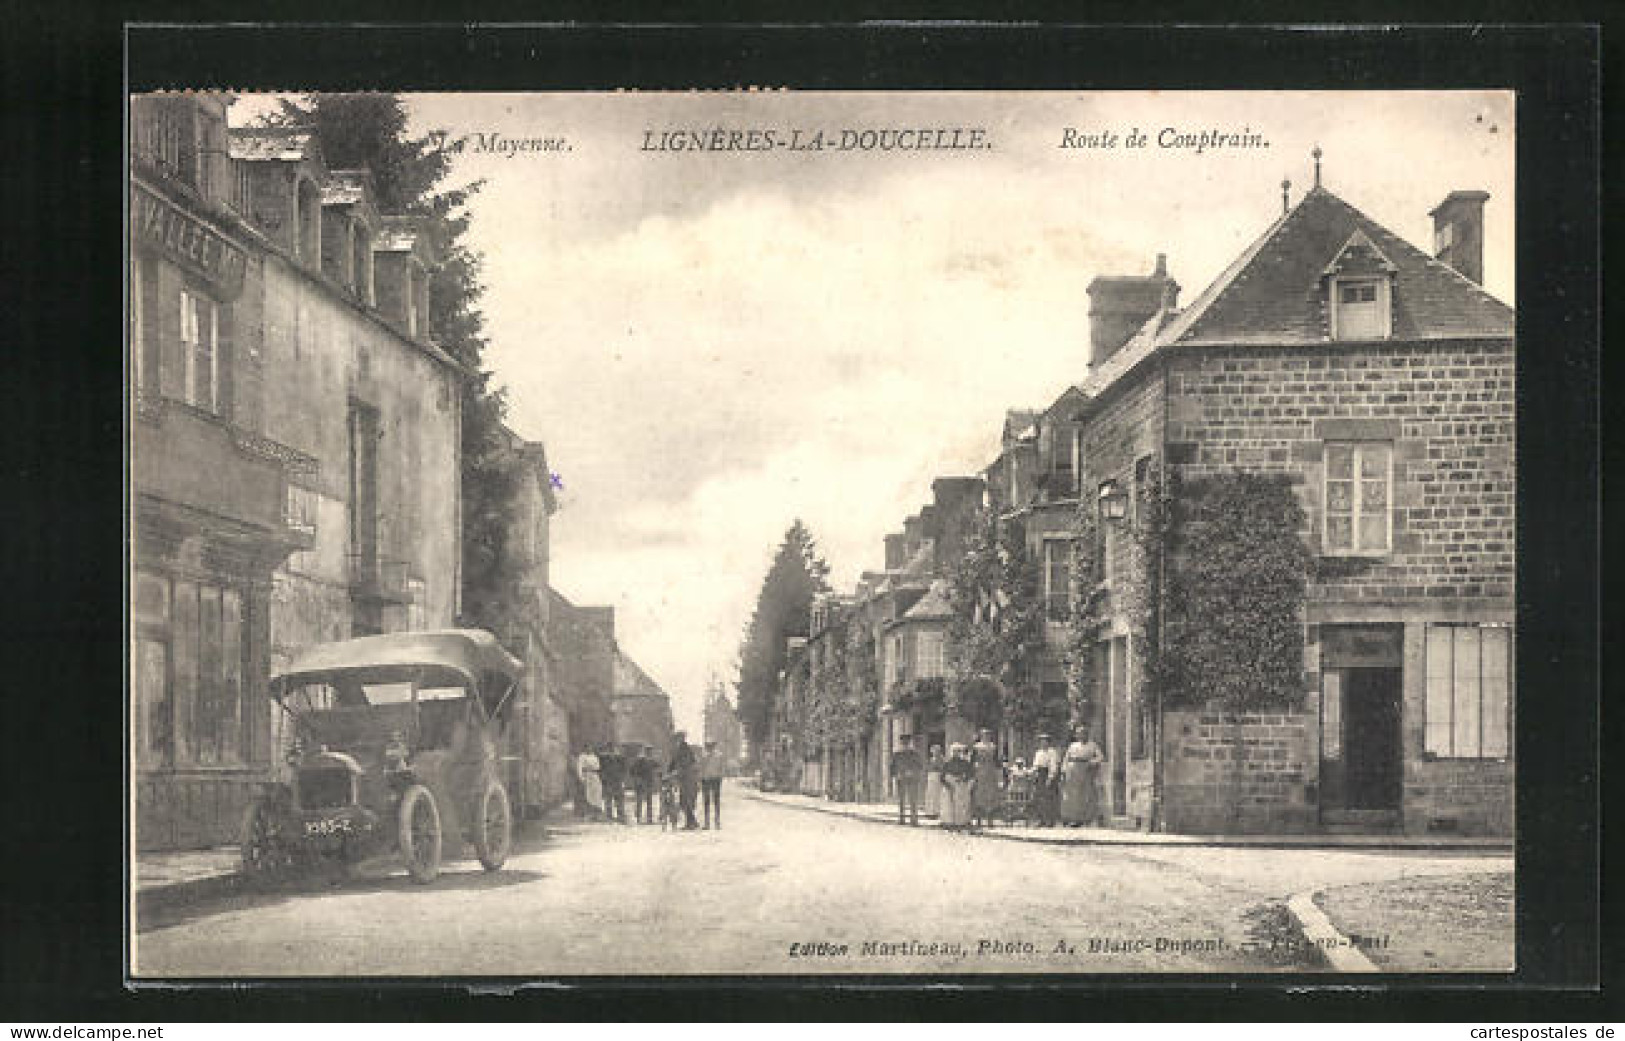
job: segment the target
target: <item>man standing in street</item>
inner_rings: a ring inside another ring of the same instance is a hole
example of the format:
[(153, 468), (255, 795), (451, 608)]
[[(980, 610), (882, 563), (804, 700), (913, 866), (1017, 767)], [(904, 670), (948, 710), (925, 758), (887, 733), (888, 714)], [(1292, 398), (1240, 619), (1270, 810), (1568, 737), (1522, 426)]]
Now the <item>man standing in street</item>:
[(924, 772), (924, 764), (917, 750), (913, 749), (913, 735), (905, 734), (900, 737), (901, 747), (891, 755), (890, 774), (894, 781), (899, 802), (899, 824), (918, 825), (920, 795)]
[(710, 741), (705, 743), (705, 750), (700, 762), (700, 779), (703, 803), (704, 828), (710, 829), (714, 826), (719, 830), (721, 826), (720, 801), (720, 793), (725, 771), (724, 758), (716, 742)]
[(675, 776), (678, 784), (680, 805), (685, 817), (684, 830), (698, 830), (699, 824), (694, 813), (698, 791), (699, 769), (694, 749), (686, 742), (686, 731), (677, 731), (673, 736), (673, 750), (667, 770)]
[(1051, 735), (1044, 733), (1038, 735), (1039, 746), (1033, 757), (1034, 784), (1033, 792), (1035, 816), (1039, 827), (1049, 827), (1057, 824), (1058, 781), (1061, 760), (1059, 750), (1055, 748)]
[(624, 796), (627, 768), (627, 761), (620, 747), (609, 743), (600, 756), (600, 775), (608, 821), (623, 824), (627, 823), (624, 802)]
[(653, 795), (657, 786), (657, 764), (652, 756), (652, 748), (647, 745), (641, 745), (637, 756), (632, 762), (630, 770), (635, 800), (635, 816), (638, 824), (654, 823)]

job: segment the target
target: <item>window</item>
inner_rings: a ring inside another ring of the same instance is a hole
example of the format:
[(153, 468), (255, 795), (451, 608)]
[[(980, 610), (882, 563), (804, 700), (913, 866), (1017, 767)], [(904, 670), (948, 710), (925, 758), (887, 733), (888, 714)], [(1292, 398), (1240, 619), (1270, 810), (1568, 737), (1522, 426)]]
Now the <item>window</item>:
[(181, 338), (185, 362), (184, 398), (190, 404), (212, 411), (216, 410), (219, 378), (217, 343), (219, 328), (218, 308), (214, 301), (191, 290), (181, 290)]
[(156, 574), (138, 573), (134, 592), (136, 625), (134, 695), (135, 752), (138, 767), (146, 769), (180, 766), (234, 766), (247, 762), (250, 743), (243, 696), (244, 622), (242, 597), (238, 590), (211, 584), (169, 580)]
[(233, 172), (232, 206), (241, 216), (253, 218), (253, 169), (248, 162), (232, 162)]
[(1446, 223), (1435, 227), (1435, 254), (1442, 253), (1454, 244), (1454, 225)]
[(1324, 521), (1323, 550), (1326, 554), (1356, 556), (1386, 554), (1391, 548), (1391, 520), (1392, 446), (1384, 442), (1354, 442), (1350, 443), (1328, 443), (1325, 448)]
[(189, 143), (191, 133), (187, 111), (181, 105), (168, 101), (162, 101), (154, 105), (145, 124), (145, 140), (140, 142), (147, 157), (165, 173), (192, 182), (194, 171), (190, 168), (193, 158)]
[(1078, 431), (1070, 427), (1060, 427), (1055, 431), (1050, 458), (1051, 467), (1050, 486), (1052, 497), (1074, 497), (1077, 493), (1076, 475)]
[(1070, 587), (1073, 548), (1070, 540), (1048, 539), (1043, 542), (1044, 570), (1044, 593), (1045, 615), (1048, 620), (1054, 622), (1066, 621), (1070, 613)]
[(1339, 279), (1333, 282), (1333, 337), (1342, 340), (1386, 339), (1390, 334), (1389, 287), (1387, 281), (1382, 279), (1368, 279), (1354, 280)]
[(926, 631), (919, 634), (916, 647), (917, 669), (917, 676), (922, 679), (940, 677), (945, 674), (944, 661), (944, 639), (942, 633)]
[(1511, 642), (1509, 626), (1429, 625), (1427, 631), (1425, 730), (1425, 752), (1434, 758), (1506, 758), (1509, 752), (1509, 731)]

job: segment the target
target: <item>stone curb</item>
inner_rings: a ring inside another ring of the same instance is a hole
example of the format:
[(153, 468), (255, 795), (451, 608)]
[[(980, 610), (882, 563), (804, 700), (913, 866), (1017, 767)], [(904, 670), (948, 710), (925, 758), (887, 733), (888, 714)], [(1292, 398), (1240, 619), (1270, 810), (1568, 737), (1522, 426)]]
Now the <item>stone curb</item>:
[(1314, 901), (1314, 892), (1305, 892), (1290, 897), (1286, 904), (1308, 940), (1336, 971), (1348, 973), (1372, 973), (1381, 971), (1366, 957), (1351, 940), (1340, 932)]
[[(1406, 851), (1434, 853), (1477, 853), (1485, 855), (1510, 854), (1515, 849), (1512, 840), (1472, 843), (1442, 841), (1418, 842), (1348, 842), (1326, 837), (1311, 836), (1285, 841), (1263, 837), (1218, 837), (1188, 836), (1177, 842), (1134, 831), (1112, 831), (1110, 839), (1075, 832), (1069, 837), (1008, 834), (994, 828), (977, 831), (974, 836), (1006, 841), (1057, 846), (1136, 846), (1166, 848), (1229, 848), (1361, 851), (1383, 852)], [(839, 808), (784, 801), (756, 791), (744, 790), (740, 795), (764, 803), (836, 816), (874, 824), (895, 824), (895, 820)]]

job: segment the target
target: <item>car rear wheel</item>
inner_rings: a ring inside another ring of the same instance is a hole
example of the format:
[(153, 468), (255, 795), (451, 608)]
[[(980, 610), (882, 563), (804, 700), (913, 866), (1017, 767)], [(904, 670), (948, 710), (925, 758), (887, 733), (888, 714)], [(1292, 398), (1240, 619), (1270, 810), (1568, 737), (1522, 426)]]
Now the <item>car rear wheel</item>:
[(428, 884), (437, 877), (441, 863), (442, 835), (440, 816), (432, 793), (422, 784), (414, 784), (407, 789), (401, 799), (399, 810), (399, 842), (400, 850), (412, 879), (419, 884)]
[(512, 843), (512, 820), (510, 803), (504, 785), (492, 778), (487, 783), (481, 797), (480, 814), (474, 842), (479, 861), (486, 871), (495, 871), (501, 868), (509, 855)]

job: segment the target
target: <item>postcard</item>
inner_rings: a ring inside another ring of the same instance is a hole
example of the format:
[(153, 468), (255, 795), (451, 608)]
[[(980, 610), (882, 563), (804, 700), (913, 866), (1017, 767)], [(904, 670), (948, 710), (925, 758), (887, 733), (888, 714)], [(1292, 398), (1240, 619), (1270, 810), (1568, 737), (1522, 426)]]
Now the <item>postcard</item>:
[(1512, 91), (583, 91), (567, 93), (259, 93), (197, 88), (129, 97), (128, 263), (130, 979), (718, 977), (1510, 972), (1514, 971), (1516, 436), (1515, 104)]

